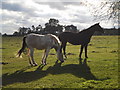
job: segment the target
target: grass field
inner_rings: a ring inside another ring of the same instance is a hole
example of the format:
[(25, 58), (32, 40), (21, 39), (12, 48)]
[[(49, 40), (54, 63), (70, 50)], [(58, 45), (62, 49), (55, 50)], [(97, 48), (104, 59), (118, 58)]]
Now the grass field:
[(119, 85), (118, 80), (118, 38), (120, 41), (120, 37), (116, 36), (93, 36), (91, 42), (89, 43), (88, 50), (88, 57), (89, 57), (86, 61), (84, 58), (84, 52), (82, 56), (84, 60), (80, 61), (79, 60), (78, 56), (79, 54), (79, 50), (80, 46), (75, 46), (68, 44), (67, 45), (68, 60), (67, 58), (64, 63), (60, 64), (61, 63), (54, 63), (57, 59), (55, 55), (54, 56), (55, 51), (52, 49), (47, 59), (47, 65), (43, 67), (40, 65), (43, 52), (44, 51), (41, 51), (35, 50), (35, 54), (34, 56), (35, 60), (38, 64), (38, 66), (34, 67), (30, 67), (28, 63), (28, 56), (24, 54), (23, 53), (23, 58), (19, 58), (15, 57), (15, 56), (17, 52), (21, 47), (22, 43), (22, 37), (3, 37), (2, 52), (2, 62), (0, 65), (2, 65), (2, 88), (90, 88), (88, 89), (97, 88), (118, 88)]

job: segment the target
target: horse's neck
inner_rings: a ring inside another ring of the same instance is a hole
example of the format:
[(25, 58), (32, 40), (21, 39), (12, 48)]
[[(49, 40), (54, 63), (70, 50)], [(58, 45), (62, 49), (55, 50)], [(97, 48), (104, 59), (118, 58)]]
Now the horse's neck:
[(94, 31), (93, 27), (91, 27), (87, 29), (88, 31), (88, 35), (90, 35), (90, 37), (95, 33), (95, 29)]
[(90, 28), (87, 29), (82, 32), (77, 33), (81, 36), (81, 34), (84, 36), (92, 37), (93, 33), (94, 35), (95, 30)]

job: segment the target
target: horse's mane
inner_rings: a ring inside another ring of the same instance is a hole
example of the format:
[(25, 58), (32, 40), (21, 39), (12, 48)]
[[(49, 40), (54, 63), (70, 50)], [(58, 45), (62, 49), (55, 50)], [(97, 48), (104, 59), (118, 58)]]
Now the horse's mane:
[(86, 29), (84, 29), (77, 33), (80, 33), (90, 30), (90, 28), (91, 28), (95, 25), (93, 25), (91, 26)]
[(51, 38), (55, 41), (55, 42), (60, 44), (61, 43), (57, 36), (50, 34), (46, 34), (52, 37)]
[(84, 29), (80, 31), (77, 33), (82, 33), (88, 31), (88, 29)]

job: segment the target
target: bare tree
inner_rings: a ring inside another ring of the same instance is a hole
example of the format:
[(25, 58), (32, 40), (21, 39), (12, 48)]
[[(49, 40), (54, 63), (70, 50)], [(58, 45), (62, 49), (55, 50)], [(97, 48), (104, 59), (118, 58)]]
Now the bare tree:
[(119, 22), (120, 17), (119, 19), (120, 15), (120, 0), (101, 0), (97, 1), (97, 3), (90, 2), (89, 0), (85, 0), (80, 4), (87, 6), (90, 10), (91, 14), (95, 17), (95, 20), (111, 20), (116, 22), (116, 20), (119, 24), (120, 20)]
[(100, 6), (98, 7), (94, 10), (94, 14), (92, 15), (94, 15), (96, 19), (100, 19), (105, 20), (103, 19), (111, 20), (109, 19), (117, 20), (118, 20), (118, 19), (120, 15), (120, 6), (119, 8), (120, 4), (120, 1), (116, 2), (117, 1), (110, 1), (112, 2), (108, 1), (108, 3), (106, 0), (105, 2), (101, 2)]

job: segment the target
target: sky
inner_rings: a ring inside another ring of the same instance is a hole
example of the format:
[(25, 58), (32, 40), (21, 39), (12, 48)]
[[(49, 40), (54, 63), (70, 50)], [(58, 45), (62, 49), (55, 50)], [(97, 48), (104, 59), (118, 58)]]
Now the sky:
[(100, 22), (100, 25), (104, 28), (112, 28), (113, 26), (113, 22), (111, 21), (107, 21), (103, 20), (103, 21), (98, 20), (94, 20), (94, 18), (92, 14), (91, 13), (91, 8), (95, 7), (95, 6), (99, 5), (100, 1), (99, 3), (100, 0), (89, 0), (89, 2), (91, 2), (93, 6), (94, 7), (89, 7), (85, 5), (83, 5), (83, 2), (85, 2), (85, 0), (48, 0), (1, 0), (0, 2), (2, 2), (0, 6), (0, 32), (4, 34), (5, 33), (9, 34), (13, 34), (13, 32), (17, 31), (19, 27), (30, 27), (30, 29), (33, 24), (35, 27), (39, 25), (39, 23), (43, 27), (45, 26), (45, 22), (46, 24), (50, 18), (58, 19), (59, 20), (59, 24), (64, 25), (69, 25), (73, 24), (73, 25), (77, 26), (78, 29), (81, 30), (85, 29), (91, 26), (96, 23)]

